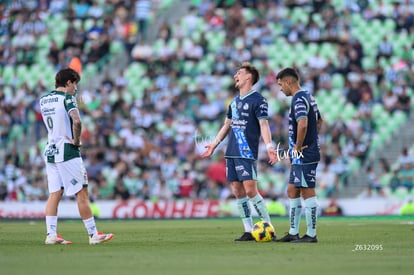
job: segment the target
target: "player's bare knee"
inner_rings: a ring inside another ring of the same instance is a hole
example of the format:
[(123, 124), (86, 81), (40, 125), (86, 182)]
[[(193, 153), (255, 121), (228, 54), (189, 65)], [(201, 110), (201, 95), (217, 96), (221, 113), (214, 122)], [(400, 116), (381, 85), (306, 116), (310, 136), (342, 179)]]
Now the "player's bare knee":
[(296, 198), (300, 197), (300, 192), (301, 192), (299, 188), (295, 188), (293, 184), (289, 184), (287, 192), (288, 197), (291, 198)]

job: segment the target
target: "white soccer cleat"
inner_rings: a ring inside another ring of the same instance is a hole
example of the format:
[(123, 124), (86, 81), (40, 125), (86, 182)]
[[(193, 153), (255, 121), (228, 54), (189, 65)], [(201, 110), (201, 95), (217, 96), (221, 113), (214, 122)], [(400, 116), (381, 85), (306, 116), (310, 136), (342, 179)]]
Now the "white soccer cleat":
[(106, 233), (98, 232), (98, 234), (92, 237), (89, 237), (89, 244), (92, 245), (98, 244), (102, 243), (107, 242), (113, 238), (114, 236), (114, 234), (110, 233), (104, 234)]
[(55, 235), (53, 236), (47, 235), (45, 242), (45, 244), (49, 245), (60, 244), (65, 245), (69, 245), (73, 243), (70, 241), (64, 240), (62, 236), (60, 235)]

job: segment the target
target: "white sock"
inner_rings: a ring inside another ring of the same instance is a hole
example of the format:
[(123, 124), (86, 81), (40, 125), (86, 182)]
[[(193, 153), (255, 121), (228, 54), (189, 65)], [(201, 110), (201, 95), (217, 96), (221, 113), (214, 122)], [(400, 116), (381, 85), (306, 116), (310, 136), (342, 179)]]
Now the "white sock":
[(265, 202), (260, 194), (257, 194), (255, 197), (251, 198), (250, 199), (258, 214), (262, 220), (271, 224), (270, 218)]
[(45, 220), (46, 220), (47, 235), (52, 236), (56, 236), (57, 234), (57, 223), (58, 217), (56, 216), (46, 216)]
[(91, 236), (91, 237), (97, 234), (98, 234), (95, 222), (94, 217), (91, 217), (91, 218), (84, 220), (83, 221), (86, 229), (87, 229), (89, 236)]
[(245, 232), (251, 232), (253, 226), (249, 201), (250, 200), (246, 197), (237, 200), (237, 204), (240, 216), (243, 222)]
[(310, 198), (309, 198), (304, 201), (305, 207), (305, 213), (307, 226), (307, 230), (306, 234), (311, 237), (312, 237), (316, 236), (316, 232), (317, 214), (317, 205), (318, 207), (317, 199), (316, 197), (312, 197)]
[(299, 232), (299, 228), (301, 213), (302, 207), (300, 198), (296, 198), (292, 199), (289, 199), (290, 203), (289, 218), (290, 216), (290, 225), (289, 234), (294, 235), (298, 234)]

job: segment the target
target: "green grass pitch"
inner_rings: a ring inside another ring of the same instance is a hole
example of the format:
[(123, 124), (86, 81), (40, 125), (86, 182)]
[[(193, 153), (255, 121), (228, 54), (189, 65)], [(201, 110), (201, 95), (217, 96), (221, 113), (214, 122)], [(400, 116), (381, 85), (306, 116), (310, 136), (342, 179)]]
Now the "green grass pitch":
[[(83, 224), (80, 220), (60, 221), (58, 228), (60, 234), (74, 243), (68, 246), (60, 245), (48, 246), (44, 245), (45, 227), (43, 220), (29, 221), (0, 221), (0, 274), (8, 275), (17, 274), (63, 274), (160, 274), (164, 275), (205, 274), (333, 274), (413, 274), (414, 266), (414, 217), (375, 217), (329, 218), (320, 217), (318, 221), (318, 235), (319, 243), (312, 244), (237, 242), (232, 240), (242, 234), (242, 225), (240, 219), (163, 220), (97, 221), (99, 230), (114, 233), (115, 237), (110, 243), (90, 247)], [(288, 229), (288, 218), (273, 218), (278, 236), (282, 236)], [(301, 235), (305, 232), (305, 222), (302, 218)]]

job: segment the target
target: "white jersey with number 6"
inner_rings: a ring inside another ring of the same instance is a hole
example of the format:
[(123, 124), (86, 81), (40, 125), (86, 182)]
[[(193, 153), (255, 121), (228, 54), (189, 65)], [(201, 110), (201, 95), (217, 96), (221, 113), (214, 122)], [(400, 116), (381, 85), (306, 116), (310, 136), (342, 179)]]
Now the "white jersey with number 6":
[(78, 108), (75, 96), (58, 91), (53, 91), (40, 98), (40, 107), (44, 123), (48, 132), (48, 142), (44, 152), (44, 156), (47, 162), (53, 163), (66, 161), (80, 156), (80, 152), (79, 147), (73, 145), (67, 137), (73, 139), (72, 126), (72, 121), (69, 115), (70, 112)]

